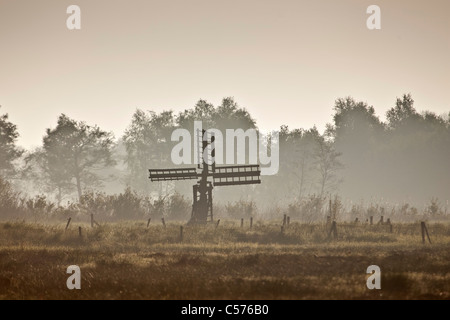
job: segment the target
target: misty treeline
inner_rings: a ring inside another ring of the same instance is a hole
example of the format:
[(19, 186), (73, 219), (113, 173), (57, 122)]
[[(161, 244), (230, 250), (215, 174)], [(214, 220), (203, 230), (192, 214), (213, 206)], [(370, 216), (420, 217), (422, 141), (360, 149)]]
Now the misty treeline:
[[(318, 219), (328, 211), (328, 201), (332, 198), (336, 210), (354, 216), (394, 213), (413, 216), (425, 213), (436, 215), (446, 214), (450, 193), (450, 114), (440, 115), (428, 111), (417, 112), (411, 94), (405, 94), (387, 111), (385, 123), (376, 115), (373, 107), (349, 97), (337, 99), (334, 104), (332, 121), (321, 134), (316, 127), (308, 129), (281, 127), (279, 131), (279, 173), (273, 176), (263, 176), (261, 185), (221, 187), (214, 190), (214, 203), (217, 213), (236, 218), (260, 215), (269, 218), (287, 211), (291, 216), (312, 220)], [(54, 127), (45, 130), (41, 147), (34, 150), (22, 150), (17, 144), (19, 130), (8, 118), (7, 114), (0, 116), (0, 212), (26, 212), (45, 215), (67, 215), (73, 212), (92, 212), (106, 217), (123, 219), (165, 215), (177, 219), (188, 219), (191, 209), (192, 185), (196, 181), (166, 182), (152, 183), (148, 178), (148, 168), (172, 168), (171, 151), (178, 142), (171, 142), (172, 131), (182, 127), (193, 134), (195, 120), (201, 120), (204, 128), (216, 128), (224, 133), (226, 129), (258, 129), (256, 121), (246, 109), (241, 107), (231, 98), (225, 98), (218, 107), (203, 100), (198, 101), (196, 105), (177, 114), (170, 110), (159, 113), (137, 109), (122, 137), (118, 137), (94, 125), (60, 114)]]

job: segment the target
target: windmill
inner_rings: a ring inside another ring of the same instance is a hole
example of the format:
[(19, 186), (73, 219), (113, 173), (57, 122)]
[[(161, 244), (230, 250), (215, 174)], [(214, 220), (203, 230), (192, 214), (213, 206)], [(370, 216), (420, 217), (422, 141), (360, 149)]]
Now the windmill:
[(156, 169), (149, 169), (151, 182), (164, 181), (170, 181), (193, 180), (198, 179), (197, 183), (193, 185), (193, 196), (192, 215), (189, 224), (205, 224), (209, 221), (214, 221), (213, 214), (212, 193), (212, 189), (217, 186), (245, 185), (250, 184), (261, 184), (260, 177), (261, 173), (259, 165), (215, 166), (215, 150), (214, 146), (215, 136), (211, 133), (204, 130), (198, 130), (196, 136), (198, 149), (197, 152), (198, 159), (202, 159), (196, 168)]

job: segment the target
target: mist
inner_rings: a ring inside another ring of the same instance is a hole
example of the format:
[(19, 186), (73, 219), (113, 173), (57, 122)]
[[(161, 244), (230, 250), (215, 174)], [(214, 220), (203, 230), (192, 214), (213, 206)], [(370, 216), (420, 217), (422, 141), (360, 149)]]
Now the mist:
[[(342, 219), (366, 218), (375, 211), (388, 215), (398, 215), (398, 219), (425, 214), (446, 215), (450, 196), (450, 115), (437, 115), (430, 111), (417, 111), (411, 94), (405, 94), (393, 101), (384, 123), (369, 104), (348, 97), (338, 98), (331, 108), (333, 116), (323, 133), (315, 128), (291, 128), (285, 126), (275, 129), (279, 136), (279, 167), (276, 174), (262, 176), (260, 185), (216, 187), (213, 194), (216, 215), (233, 218), (256, 216), (273, 219), (287, 212), (294, 218), (310, 221), (322, 220), (330, 209), (332, 200), (339, 205)], [(152, 183), (148, 177), (148, 169), (161, 168), (194, 167), (196, 165), (174, 165), (170, 154), (178, 142), (172, 140), (172, 133), (179, 128), (193, 133), (196, 121), (201, 121), (204, 129), (215, 129), (225, 135), (227, 129), (258, 130), (258, 124), (249, 111), (232, 98), (224, 98), (220, 105), (215, 106), (203, 100), (177, 114), (170, 110), (158, 113), (137, 108), (123, 136), (116, 137), (93, 124), (61, 115), (53, 128), (46, 130), (41, 146), (33, 150), (23, 150), (15, 144), (21, 131), (3, 115), (1, 142), (2, 153), (1, 164), (2, 179), (17, 193), (16, 206), (35, 208), (40, 200), (51, 214), (75, 206), (82, 207), (108, 219), (132, 219), (147, 216), (169, 216), (174, 219), (188, 220), (191, 210), (193, 181), (161, 182)], [(245, 163), (251, 162), (249, 139), (245, 139)], [(119, 209), (107, 201), (121, 202)], [(191, 138), (193, 157), (195, 151), (194, 138)]]

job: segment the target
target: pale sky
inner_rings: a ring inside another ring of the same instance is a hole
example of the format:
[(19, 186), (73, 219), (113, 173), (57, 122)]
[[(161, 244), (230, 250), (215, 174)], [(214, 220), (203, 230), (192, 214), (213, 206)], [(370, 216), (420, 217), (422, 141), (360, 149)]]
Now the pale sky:
[[(412, 93), (419, 111), (430, 110), (440, 114), (450, 112), (450, 0), (311, 0), (307, 1), (293, 0), (177, 0), (173, 1), (61, 0), (0, 0), (0, 114), (9, 113), (11, 121), (18, 125), (20, 135), (19, 144), (27, 148), (40, 145), (46, 128), (55, 127), (58, 115), (62, 113), (113, 132), (118, 139), (128, 125), (136, 108), (158, 111), (170, 109), (176, 112), (192, 107), (201, 98), (218, 105), (223, 97), (233, 96), (240, 106), (247, 108), (262, 129), (277, 129), (285, 123), (292, 128), (309, 128), (315, 125), (322, 130), (327, 122), (331, 122), (334, 100), (349, 95), (372, 104), (382, 120), (386, 112), (403, 93)], [(67, 8), (71, 3), (81, 7), (81, 30), (68, 30), (66, 26)], [(371, 3), (381, 7), (381, 30), (368, 30), (366, 9)]]

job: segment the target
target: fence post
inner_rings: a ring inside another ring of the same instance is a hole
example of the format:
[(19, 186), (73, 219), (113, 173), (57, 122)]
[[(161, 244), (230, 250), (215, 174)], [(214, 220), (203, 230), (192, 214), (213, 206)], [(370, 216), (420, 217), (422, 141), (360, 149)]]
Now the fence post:
[(162, 220), (162, 223), (164, 227), (165, 229), (166, 227), (165, 219), (164, 218), (160, 219)]
[(243, 228), (244, 224), (244, 220), (245, 219), (241, 218), (241, 228)]
[(82, 229), (80, 225), (78, 229), (79, 231), (79, 238), (82, 239)]
[(373, 216), (370, 216), (370, 225), (373, 225)]
[(180, 242), (184, 241), (183, 240), (183, 226), (180, 226)]
[(424, 231), (425, 222), (422, 221), (421, 224), (421, 231), (422, 239), (422, 243), (425, 244), (425, 229)]
[(151, 218), (149, 218), (147, 224), (147, 229), (149, 227), (151, 220)]
[(431, 239), (430, 239), (426, 225), (424, 221), (421, 222), (422, 239), (423, 244), (425, 244), (425, 233), (427, 237), (430, 244), (431, 244)]
[(332, 216), (332, 203), (331, 196), (330, 194), (329, 207), (329, 213), (331, 219)]
[(291, 225), (290, 224), (290, 216), (288, 216), (287, 219), (287, 226)]
[(391, 233), (393, 233), (393, 228), (390, 218), (388, 218), (386, 222), (389, 226), (390, 232)]
[(427, 227), (425, 223), (424, 221), (424, 224), (425, 230), (429, 243), (431, 244), (432, 243), (429, 235)]
[(68, 228), (71, 221), (71, 217), (70, 216), (66, 225), (65, 230), (67, 231)]
[(336, 240), (338, 235), (337, 232), (337, 226), (336, 221), (333, 221), (330, 229), (328, 234), (328, 238), (330, 238), (332, 233), (333, 233), (334, 240), (335, 238)]
[(333, 223), (334, 227), (333, 228), (333, 234), (335, 239), (337, 239), (338, 235), (337, 230), (337, 224), (335, 220)]
[(250, 220), (250, 229), (252, 229), (253, 221), (253, 217), (251, 217)]

